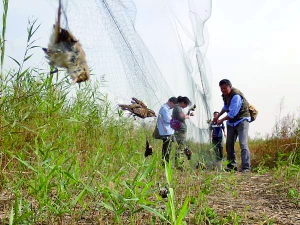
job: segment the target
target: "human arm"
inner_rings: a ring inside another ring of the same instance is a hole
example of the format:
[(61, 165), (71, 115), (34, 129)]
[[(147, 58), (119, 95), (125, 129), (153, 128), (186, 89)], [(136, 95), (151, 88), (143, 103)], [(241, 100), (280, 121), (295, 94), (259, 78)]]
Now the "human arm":
[(226, 111), (226, 106), (224, 106), (221, 110), (219, 114), (218, 112), (218, 116), (213, 118), (213, 122), (217, 122), (217, 121), (221, 115), (223, 115), (227, 110)]
[(171, 116), (168, 109), (166, 107), (162, 106), (159, 112), (158, 119), (158, 123), (160, 123), (165, 133), (166, 131), (167, 133), (167, 128), (165, 127), (169, 126), (171, 118)]
[(170, 124), (170, 122), (171, 118), (172, 118), (168, 109), (164, 107), (162, 107), (160, 111), (160, 114), (161, 118), (165, 124)]
[(210, 139), (214, 138), (213, 137), (213, 128), (210, 126), (209, 130), (210, 128)]
[(225, 139), (227, 135), (226, 134), (224, 123), (223, 122), (221, 128), (223, 131), (223, 132)]
[[(228, 112), (226, 116), (221, 119), (218, 119), (217, 122), (218, 125), (222, 124), (225, 121), (235, 117), (237, 115), (241, 108), (243, 101), (242, 97), (239, 95), (234, 95), (231, 100), (230, 104), (228, 108)], [(222, 110), (227, 108), (224, 107)]]
[[(191, 116), (195, 116), (194, 115), (192, 112), (190, 115), (185, 115), (185, 119), (190, 119)], [(184, 115), (184, 114), (183, 113), (183, 115)]]
[(175, 107), (174, 107), (173, 111), (172, 118), (174, 118), (180, 121), (180, 122), (184, 122), (186, 118), (186, 116), (183, 112), (181, 108), (182, 107), (177, 106)]

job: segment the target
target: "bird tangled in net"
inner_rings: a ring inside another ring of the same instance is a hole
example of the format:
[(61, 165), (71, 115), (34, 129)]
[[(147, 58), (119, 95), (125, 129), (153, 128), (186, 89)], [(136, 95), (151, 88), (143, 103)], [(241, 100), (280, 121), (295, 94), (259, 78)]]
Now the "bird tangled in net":
[(190, 160), (192, 156), (192, 152), (187, 146), (184, 150), (184, 152), (188, 160)]
[(190, 115), (190, 113), (195, 111), (196, 107), (196, 104), (194, 104), (188, 111), (187, 115)]
[[(61, 13), (62, 9), (61, 0), (60, 0), (58, 10), (58, 19), (53, 27), (53, 31), (47, 48), (43, 48), (50, 65), (54, 67), (66, 68), (68, 73), (71, 77), (73, 79), (73, 83), (79, 83), (88, 80), (90, 72), (87, 63), (84, 50), (83, 50), (81, 45), (77, 39), (71, 34), (71, 32), (65, 29), (61, 28)], [(57, 72), (57, 68), (55, 68), (55, 72)]]
[(144, 119), (144, 118), (149, 117), (156, 117), (156, 116), (155, 112), (147, 107), (146, 104), (136, 98), (133, 97), (130, 105), (120, 104), (119, 103), (119, 107), (123, 110), (126, 110), (130, 112), (136, 116), (137, 116)]
[(167, 198), (169, 193), (169, 188), (166, 186), (162, 187), (159, 182), (158, 184), (157, 182), (157, 185), (159, 189), (159, 195), (163, 198)]
[(153, 154), (153, 150), (154, 150), (153, 146), (150, 145), (148, 140), (146, 140), (146, 144), (145, 155), (144, 153), (145, 157), (147, 157)]

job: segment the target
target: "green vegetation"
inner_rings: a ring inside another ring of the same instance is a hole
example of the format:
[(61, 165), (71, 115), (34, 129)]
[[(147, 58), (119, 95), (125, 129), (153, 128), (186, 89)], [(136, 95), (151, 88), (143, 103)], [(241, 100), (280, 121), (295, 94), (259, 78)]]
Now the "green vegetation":
[[(29, 61), (36, 42), (32, 38), (38, 27), (35, 21), (29, 23), (27, 45), (23, 61), (19, 62), (11, 57), (19, 68), (7, 72), (3, 71), (5, 48), (5, 19), (3, 19), (1, 42), (1, 58), (2, 84), (0, 100), (0, 218), (1, 224), (152, 224), (238, 224), (242, 223), (257, 224), (272, 224), (274, 219), (258, 217), (253, 219), (248, 216), (250, 206), (243, 205), (242, 211), (228, 210), (223, 213), (212, 203), (215, 196), (236, 199), (240, 196), (239, 189), (233, 189), (243, 181), (238, 175), (210, 170), (194, 169), (197, 161), (212, 161), (211, 149), (206, 145), (190, 144), (194, 155), (189, 168), (183, 172), (174, 170), (171, 163), (165, 168), (161, 166), (161, 143), (151, 139), (152, 128), (143, 126), (137, 127), (132, 119), (123, 117), (121, 111), (114, 109), (101, 92), (101, 83), (87, 83), (80, 86), (76, 91), (72, 91), (68, 79), (58, 81), (55, 75), (46, 74), (34, 68), (24, 68), (24, 62)], [(293, 205), (299, 206), (300, 155), (298, 142), (299, 138), (300, 120), (293, 118), (292, 130), (283, 124), (281, 133), (265, 139), (250, 140), (250, 148), (254, 156), (254, 169), (260, 174), (270, 174), (272, 184), (283, 183), (286, 188), (281, 190)], [(144, 159), (145, 141), (147, 137), (155, 147), (154, 155)], [(169, 188), (168, 198), (164, 199), (159, 194), (158, 183)], [(8, 8), (8, 0), (2, 2)], [(7, 8), (2, 17), (6, 18)]]

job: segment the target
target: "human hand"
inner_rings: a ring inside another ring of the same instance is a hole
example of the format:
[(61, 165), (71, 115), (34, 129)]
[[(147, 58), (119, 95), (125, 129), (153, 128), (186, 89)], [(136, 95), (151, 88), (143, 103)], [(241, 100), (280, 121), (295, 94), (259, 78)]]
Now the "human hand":
[(218, 120), (216, 121), (217, 125), (221, 125), (223, 122), (222, 118), (221, 120)]

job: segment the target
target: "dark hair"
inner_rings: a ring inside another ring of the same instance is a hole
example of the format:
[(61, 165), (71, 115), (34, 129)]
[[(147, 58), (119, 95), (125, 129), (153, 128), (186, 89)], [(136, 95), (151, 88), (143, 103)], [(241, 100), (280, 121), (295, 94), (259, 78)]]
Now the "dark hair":
[(231, 88), (232, 86), (231, 82), (227, 79), (224, 79), (219, 82), (219, 86), (225, 85), (229, 85)]
[(218, 113), (220, 112), (216, 111), (212, 114)]
[(172, 97), (167, 101), (174, 103), (172, 104), (177, 104), (178, 102), (177, 98), (176, 97)]
[(185, 97), (179, 96), (177, 97), (178, 103), (182, 103), (182, 102), (186, 104), (186, 105), (190, 105), (191, 103), (191, 102), (188, 97), (183, 96)]

